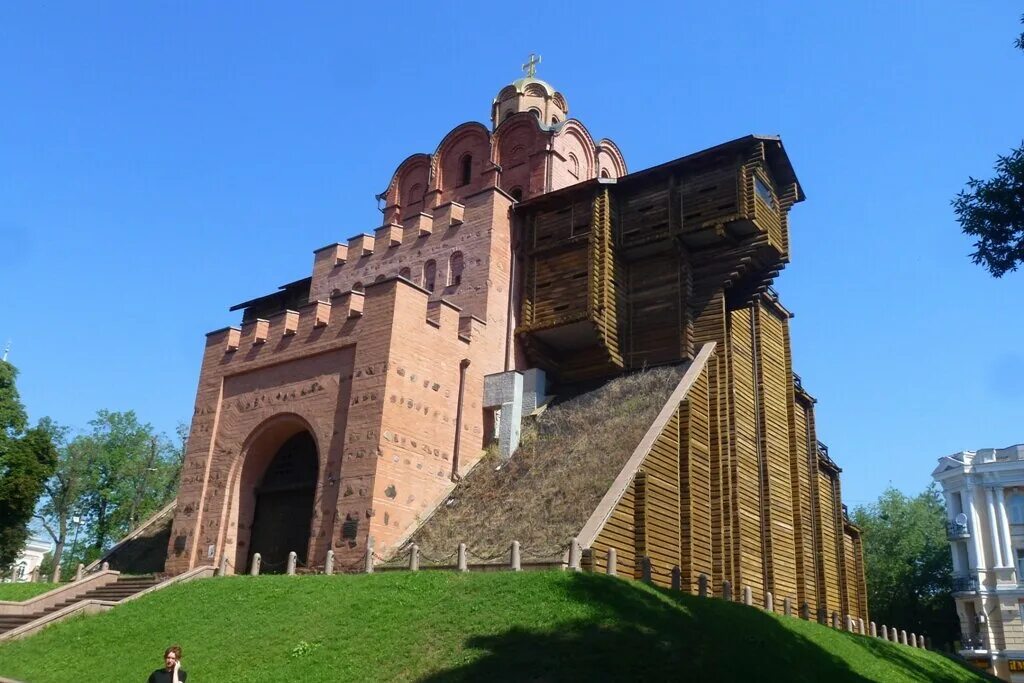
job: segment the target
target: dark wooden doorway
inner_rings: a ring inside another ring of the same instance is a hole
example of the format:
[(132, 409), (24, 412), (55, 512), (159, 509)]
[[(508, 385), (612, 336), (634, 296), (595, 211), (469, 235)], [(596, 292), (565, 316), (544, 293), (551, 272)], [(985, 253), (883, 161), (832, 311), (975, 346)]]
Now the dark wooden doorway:
[(268, 467), (256, 491), (255, 513), (251, 535), (250, 563), (253, 553), (261, 553), (261, 573), (284, 573), (289, 552), (295, 551), (301, 563), (308, 564), (308, 545), (317, 477), (318, 462), (315, 442), (310, 434), (304, 431), (291, 437), (281, 446)]

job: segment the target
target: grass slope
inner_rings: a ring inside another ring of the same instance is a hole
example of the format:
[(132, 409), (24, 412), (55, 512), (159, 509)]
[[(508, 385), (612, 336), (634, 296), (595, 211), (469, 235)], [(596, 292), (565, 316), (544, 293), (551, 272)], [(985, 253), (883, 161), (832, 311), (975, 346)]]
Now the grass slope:
[(0, 674), (35, 683), (89, 680), (141, 681), (161, 663), (162, 650), (171, 643), (182, 644), (189, 681), (553, 681), (557, 680), (830, 681), (977, 681), (985, 678), (939, 655), (836, 631), (790, 617), (780, 617), (732, 603), (664, 592), (634, 582), (598, 575), (561, 572), (463, 574), (427, 571), (327, 577), (234, 577), (203, 580), (171, 587), (97, 616), (78, 618), (52, 627), (28, 639), (0, 645)]
[(581, 530), (677, 385), (685, 369), (684, 365), (658, 367), (618, 377), (579, 394), (562, 396), (535, 420), (525, 420), (519, 450), (505, 463), (493, 447), (411, 538), (420, 547), (422, 563), (454, 564), (457, 545), (465, 541), (474, 563), (499, 555), (504, 562), (511, 541), (520, 540), (524, 560), (560, 560), (571, 539)]
[(23, 583), (0, 583), (0, 601), (24, 601), (59, 587), (60, 584), (48, 583), (36, 583), (27, 582)]

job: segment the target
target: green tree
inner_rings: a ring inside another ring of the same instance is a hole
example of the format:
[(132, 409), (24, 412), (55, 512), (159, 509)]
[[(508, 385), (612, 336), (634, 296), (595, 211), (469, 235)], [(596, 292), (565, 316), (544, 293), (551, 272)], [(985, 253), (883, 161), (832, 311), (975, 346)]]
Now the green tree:
[(17, 370), (5, 361), (0, 361), (0, 570), (6, 571), (19, 555), (29, 535), (29, 526), (36, 504), (43, 492), (43, 485), (52, 472), (56, 463), (54, 440), (61, 430), (48, 417), (41, 420), (36, 427), (26, 429), (28, 420), (15, 385)]
[[(65, 552), (69, 538), (81, 531), (85, 492), (89, 481), (87, 444), (85, 438), (80, 436), (69, 442), (63, 439), (58, 448), (57, 464), (54, 472), (45, 485), (43, 498), (36, 512), (36, 517), (55, 545), (49, 571), (45, 575), (54, 576), (54, 568), (76, 563), (80, 558), (73, 543), (72, 553), (66, 557)], [(61, 572), (67, 577), (67, 572)]]
[[(957, 221), (965, 234), (977, 238), (974, 252), (970, 255), (974, 263), (983, 265), (992, 275), (998, 278), (1010, 271), (1015, 271), (1024, 260), (1024, 144), (1007, 155), (998, 157), (995, 167), (996, 175), (988, 181), (969, 177), (965, 190), (958, 193), (952, 202)], [(1024, 32), (1015, 40), (1015, 47), (1024, 51)]]
[(885, 490), (875, 503), (855, 509), (853, 519), (863, 532), (868, 597), (872, 618), (879, 624), (895, 625), (906, 630), (929, 635), (936, 644), (949, 643), (960, 637), (958, 621), (951, 593), (951, 553), (946, 534), (946, 517), (944, 501), (934, 484), (919, 495), (910, 498), (891, 486)]
[(88, 477), (82, 503), (91, 528), (91, 546), (96, 552), (104, 550), (174, 498), (180, 466), (179, 450), (167, 437), (156, 433), (148, 423), (140, 423), (134, 411), (116, 412), (101, 410), (90, 423), (91, 432), (83, 437), (81, 446), (87, 465)]
[(140, 422), (133, 411), (117, 412), (101, 410), (91, 422), (89, 431), (61, 444), (56, 470), (46, 484), (45, 496), (37, 511), (36, 517), (54, 542), (54, 567), (60, 567), (62, 576), (68, 576), (80, 562), (89, 563), (174, 498), (184, 452), (184, 433), (179, 426), (179, 443), (155, 432), (151, 425)]

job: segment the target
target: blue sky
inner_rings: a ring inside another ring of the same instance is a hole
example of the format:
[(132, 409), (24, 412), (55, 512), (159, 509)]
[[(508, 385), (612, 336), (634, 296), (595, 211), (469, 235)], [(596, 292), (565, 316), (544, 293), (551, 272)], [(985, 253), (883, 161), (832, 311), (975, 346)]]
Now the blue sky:
[(431, 151), (450, 127), (467, 120), (487, 120), (490, 101), (532, 50), (544, 56), (538, 74), (555, 85), (594, 134), (616, 140), (634, 171), (749, 133), (780, 134), (809, 198), (792, 212), (793, 261), (776, 282), (792, 320), (795, 369), (818, 400), (818, 431), (844, 470), (844, 498), (853, 505), (873, 499), (889, 482), (910, 493), (924, 488), (937, 457), (957, 450), (1024, 442), (1024, 273), (995, 280), (966, 258), (972, 247), (953, 220), (949, 201), (970, 175), (988, 177), (995, 158), (1024, 139), (1024, 53), (1012, 48), (1021, 10), (1018, 3), (608, 3), (371, 5), (125, 3), (5, 3), (0, 13), (0, 344), (10, 338), (21, 394), (30, 414), (82, 428), (97, 409), (132, 410), (168, 433), (191, 416), (204, 333), (237, 321), (227, 307), (309, 274), (313, 249), (380, 224), (374, 195), (384, 189), (396, 165), (412, 152)]

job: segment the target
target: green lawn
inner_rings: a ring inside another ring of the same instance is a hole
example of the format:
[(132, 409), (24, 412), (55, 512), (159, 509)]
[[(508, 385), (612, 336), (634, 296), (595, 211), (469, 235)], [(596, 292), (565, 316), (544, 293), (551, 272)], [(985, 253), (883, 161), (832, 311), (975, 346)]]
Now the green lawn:
[(47, 583), (0, 583), (0, 601), (23, 601), (57, 588), (61, 584)]
[(162, 649), (173, 643), (181, 644), (190, 681), (600, 681), (667, 680), (714, 681), (978, 681), (986, 679), (939, 655), (832, 630), (791, 617), (779, 617), (742, 605), (655, 590), (634, 582), (599, 575), (562, 572), (460, 574), (452, 572), (426, 571), (327, 577), (235, 577), (200, 580), (162, 590), (101, 615), (70, 620), (25, 640), (0, 645), (0, 675), (37, 683), (89, 680), (140, 681), (161, 663)]

